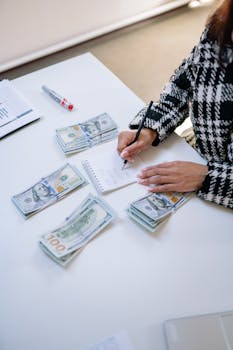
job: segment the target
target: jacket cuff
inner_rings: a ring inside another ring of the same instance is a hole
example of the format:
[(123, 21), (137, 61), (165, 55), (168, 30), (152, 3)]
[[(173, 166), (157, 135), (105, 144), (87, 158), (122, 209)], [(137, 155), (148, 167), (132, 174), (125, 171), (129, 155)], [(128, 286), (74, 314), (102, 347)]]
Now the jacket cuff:
[[(144, 123), (144, 128), (150, 129), (156, 132), (158, 136), (155, 139), (152, 144), (152, 146), (157, 146), (163, 139), (163, 137), (161, 137), (159, 131), (161, 127), (159, 121), (159, 120), (161, 117), (162, 116), (153, 109), (154, 105), (153, 106), (150, 111), (149, 114)], [(143, 109), (138, 112), (138, 113), (130, 123), (129, 126), (129, 128), (134, 130), (138, 128), (140, 124), (142, 119), (147, 111), (148, 106), (146, 105)], [(165, 139), (165, 134), (164, 137)]]
[[(222, 174), (224, 165), (222, 164), (217, 169), (216, 167), (216, 163), (208, 162), (207, 164), (208, 168), (208, 172), (206, 176), (200, 189), (196, 192), (199, 198), (201, 198), (208, 201), (216, 203), (216, 204), (231, 208), (233, 209), (233, 202), (232, 195), (229, 195), (227, 188), (229, 189), (230, 185), (230, 180), (229, 178), (229, 183), (227, 183), (227, 174), (225, 177), (225, 181), (221, 181), (222, 178)], [(225, 171), (227, 172), (226, 168)]]

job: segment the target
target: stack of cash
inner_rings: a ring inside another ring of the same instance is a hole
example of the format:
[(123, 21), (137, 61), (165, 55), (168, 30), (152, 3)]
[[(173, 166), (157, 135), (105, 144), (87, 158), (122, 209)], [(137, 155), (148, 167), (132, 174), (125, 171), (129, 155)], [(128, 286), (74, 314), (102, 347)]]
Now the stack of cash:
[(27, 218), (62, 198), (67, 194), (73, 190), (78, 188), (86, 184), (86, 180), (82, 174), (74, 167), (68, 163), (51, 174), (44, 178), (43, 178), (35, 184), (27, 189), (25, 191), (13, 196), (12, 199), (14, 203), (24, 217)]
[(90, 194), (86, 198), (70, 216), (57, 228), (41, 236), (39, 243), (40, 246), (45, 253), (57, 263), (63, 266), (67, 265), (93, 237), (94, 237), (115, 218), (115, 214), (112, 208), (105, 202), (101, 199)]
[(64, 153), (68, 154), (82, 151), (86, 149), (94, 146), (101, 143), (109, 141), (115, 138), (118, 134), (117, 125), (107, 113), (102, 114), (90, 119), (85, 122), (62, 128), (56, 130), (56, 138)]
[(188, 200), (189, 196), (188, 194), (173, 192), (167, 193), (155, 193), (149, 194), (131, 203), (127, 209), (129, 216), (138, 223), (147, 229), (152, 232), (155, 231), (158, 226), (167, 219), (168, 219), (171, 213), (181, 206), (184, 202)]

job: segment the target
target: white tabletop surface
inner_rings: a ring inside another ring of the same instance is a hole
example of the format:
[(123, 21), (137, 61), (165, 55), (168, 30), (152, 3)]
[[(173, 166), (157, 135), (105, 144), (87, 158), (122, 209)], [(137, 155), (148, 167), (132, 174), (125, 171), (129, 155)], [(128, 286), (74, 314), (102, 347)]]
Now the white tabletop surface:
[[(48, 258), (39, 248), (38, 241), (40, 235), (60, 224), (75, 208), (89, 192), (96, 193), (91, 184), (74, 193), (25, 221), (11, 201), (11, 196), (25, 189), (69, 161), (85, 173), (80, 164), (81, 160), (114, 147), (116, 141), (67, 157), (62, 153), (55, 140), (55, 128), (70, 125), (75, 122), (80, 122), (107, 111), (122, 129), (126, 128), (128, 123), (143, 105), (142, 101), (92, 55), (85, 54), (16, 79), (14, 83), (44, 115), (41, 120), (22, 129), (0, 141), (1, 176), (1, 209), (0, 278), (1, 282), (0, 301), (0, 350), (79, 350), (109, 335), (126, 330), (136, 350), (166, 350), (162, 324), (166, 319), (233, 309), (233, 220), (232, 211), (194, 197), (182, 207), (155, 233), (149, 233), (130, 220), (124, 211), (128, 203), (146, 192), (142, 186), (135, 184), (103, 196), (119, 215), (115, 223), (87, 245), (65, 270)], [(178, 138), (172, 137), (168, 142), (148, 152), (147, 159), (151, 162), (172, 159), (198, 159), (193, 150)], [(63, 109), (40, 90), (43, 83), (65, 95), (76, 105), (77, 109), (70, 113)]]

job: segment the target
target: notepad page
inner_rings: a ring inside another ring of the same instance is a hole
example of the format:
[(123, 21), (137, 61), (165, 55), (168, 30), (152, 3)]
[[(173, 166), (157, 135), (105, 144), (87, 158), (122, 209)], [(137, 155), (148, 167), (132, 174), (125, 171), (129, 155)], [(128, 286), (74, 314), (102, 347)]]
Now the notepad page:
[(3, 80), (0, 84), (0, 127), (7, 124), (16, 119), (26, 115), (30, 113), (32, 111), (32, 107), (28, 104), (26, 100), (16, 89), (11, 82), (7, 80)]
[(107, 153), (102, 153), (100, 157), (96, 155), (94, 159), (87, 159), (82, 162), (84, 168), (87, 172), (89, 176), (96, 188), (98, 192), (102, 192), (102, 193), (114, 190), (135, 182), (137, 181), (137, 175), (140, 171), (140, 170), (146, 166), (139, 156), (132, 165), (128, 163), (124, 169), (122, 169), (123, 163), (123, 159), (119, 155), (117, 151), (111, 151), (111, 150)]

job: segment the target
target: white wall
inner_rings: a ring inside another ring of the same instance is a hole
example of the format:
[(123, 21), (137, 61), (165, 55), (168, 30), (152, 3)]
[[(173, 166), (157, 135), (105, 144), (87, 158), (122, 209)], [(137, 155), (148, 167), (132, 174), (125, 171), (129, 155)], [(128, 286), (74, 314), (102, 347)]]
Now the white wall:
[[(172, 0), (64, 0), (0, 0), (0, 40), (1, 44), (0, 63), (0, 72), (31, 60), (59, 50), (123, 26), (144, 18), (150, 17), (159, 6)], [(187, 0), (173, 0), (172, 3), (179, 2), (187, 2)]]

